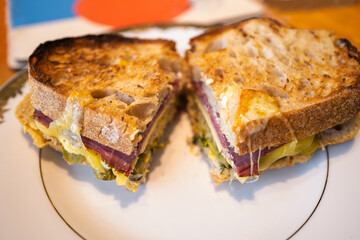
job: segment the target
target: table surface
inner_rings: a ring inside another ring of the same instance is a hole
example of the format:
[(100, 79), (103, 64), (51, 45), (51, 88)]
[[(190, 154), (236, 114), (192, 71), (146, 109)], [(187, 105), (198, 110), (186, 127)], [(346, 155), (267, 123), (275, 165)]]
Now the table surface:
[[(307, 10), (298, 10), (294, 11), (288, 10), (283, 10), (273, 7), (266, 7), (266, 15), (268, 15), (289, 23), (294, 26), (300, 28), (325, 29), (331, 29), (336, 31), (336, 36), (349, 39), (354, 45), (360, 48), (360, 31), (357, 30), (360, 25), (360, 1), (351, 5), (336, 7), (330, 7)], [(0, 86), (2, 86), (16, 71), (9, 68), (6, 62), (6, 36), (5, 13), (5, 8), (6, 4), (5, 0), (0, 0), (0, 56)]]

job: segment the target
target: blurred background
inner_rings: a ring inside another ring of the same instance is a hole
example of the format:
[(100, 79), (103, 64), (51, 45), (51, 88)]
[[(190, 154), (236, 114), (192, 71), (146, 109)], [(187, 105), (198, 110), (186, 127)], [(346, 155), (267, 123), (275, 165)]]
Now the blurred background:
[(122, 28), (163, 23), (208, 25), (225, 24), (256, 16), (268, 16), (299, 28), (326, 29), (335, 30), (337, 37), (349, 39), (355, 46), (360, 47), (360, 32), (358, 28), (360, 24), (360, 3), (355, 0), (232, 0), (96, 0), (64, 0), (60, 1), (46, 0), (0, 0), (0, 88), (19, 69), (25, 66), (27, 58), (38, 44), (45, 41), (67, 36), (74, 36), (92, 33), (100, 33)]

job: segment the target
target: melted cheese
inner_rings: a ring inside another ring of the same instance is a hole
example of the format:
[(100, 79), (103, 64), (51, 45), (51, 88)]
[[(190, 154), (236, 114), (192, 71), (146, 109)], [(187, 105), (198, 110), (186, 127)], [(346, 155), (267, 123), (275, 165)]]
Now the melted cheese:
[[(74, 146), (62, 145), (66, 151), (70, 152), (69, 151), (65, 149), (72, 149), (76, 150), (73, 152), (81, 152), (80, 156), (81, 155), (84, 156), (88, 164), (92, 167), (97, 171), (101, 173), (104, 173), (105, 171), (110, 169), (110, 167), (103, 161), (102, 161), (100, 156), (94, 152), (86, 148), (82, 150), (81, 149), (77, 149)], [(50, 130), (40, 123), (39, 124), (36, 120), (35, 123), (38, 129), (45, 134), (49, 136), (52, 136), (57, 138), (57, 136), (54, 129), (50, 129)], [(128, 177), (121, 173), (114, 170), (113, 171), (113, 172), (116, 177), (116, 181), (117, 185), (122, 185), (120, 186), (126, 185), (128, 178)], [(68, 161), (70, 164), (72, 163)]]
[[(144, 152), (148, 144), (151, 137), (154, 133), (155, 130), (160, 128), (159, 127), (158, 125), (160, 118), (161, 120), (165, 112), (167, 112), (168, 109), (171, 104), (167, 103), (167, 107), (166, 105), (164, 108), (155, 121), (155, 122), (150, 130), (150, 131), (147, 136), (142, 145), (142, 147), (140, 153), (140, 154)], [(165, 128), (164, 126), (163, 128)]]
[[(320, 144), (315, 135), (299, 140), (296, 140), (292, 142), (285, 144), (266, 155), (259, 160), (259, 171), (264, 171), (268, 169), (271, 165), (282, 158), (289, 156), (304, 155), (312, 153), (318, 148)], [(250, 183), (255, 181), (259, 178), (256, 175), (253, 181), (246, 181), (252, 177), (239, 177), (235, 172), (235, 177), (242, 183)]]
[[(215, 128), (214, 128), (209, 115), (207, 111), (204, 108), (202, 104), (198, 98), (196, 97), (195, 96), (195, 101), (202, 114), (204, 117), (208, 127), (209, 127), (211, 133), (216, 144), (217, 148), (220, 153), (222, 152), (222, 146), (219, 139), (216, 131)], [(210, 156), (208, 157), (212, 157), (214, 156)], [(213, 153), (212, 155), (214, 155)]]
[(127, 181), (128, 181), (128, 177), (121, 173), (116, 171), (117, 170), (113, 170), (113, 172), (116, 177), (116, 181), (117, 185), (122, 186), (126, 185)]
[(81, 138), (80, 132), (82, 128), (81, 122), (83, 115), (83, 107), (87, 104), (94, 100), (93, 99), (89, 91), (84, 90), (82, 91), (72, 91), (69, 96), (67, 102), (66, 107), (62, 116), (62, 117), (50, 123), (49, 128), (47, 128), (41, 124), (35, 121), (37, 127), (45, 134), (57, 138), (62, 145), (65, 150), (70, 153), (84, 156), (88, 164), (95, 170), (104, 174), (105, 170), (101, 163), (101, 158), (97, 154), (92, 151), (87, 149), (84, 145)]
[[(267, 118), (274, 115), (279, 112), (279, 108), (277, 102), (275, 98), (262, 91), (255, 90), (251, 89), (243, 89), (241, 93), (239, 101), (239, 106), (237, 110), (236, 116), (237, 116), (236, 120), (235, 128), (241, 127), (245, 123), (249, 121), (260, 119)], [(261, 126), (252, 126), (248, 130), (248, 134), (252, 134), (261, 130), (264, 129), (264, 124), (266, 128), (266, 123), (262, 122)]]
[(234, 174), (236, 178), (240, 183), (244, 184), (250, 177), (239, 177), (237, 173)]

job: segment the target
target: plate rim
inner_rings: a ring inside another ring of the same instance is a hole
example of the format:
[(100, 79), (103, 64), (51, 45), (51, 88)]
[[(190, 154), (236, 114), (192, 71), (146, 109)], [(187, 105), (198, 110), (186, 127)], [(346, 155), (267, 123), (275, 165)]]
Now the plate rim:
[[(290, 236), (286, 238), (288, 240), (292, 238), (309, 222), (311, 218), (314, 214), (322, 201), (324, 194), (326, 190), (329, 176), (330, 161), (330, 157), (328, 147), (329, 146), (325, 146), (326, 162), (326, 174), (324, 184), (322, 188), (322, 191), (318, 200), (315, 206), (309, 215), (304, 221)], [(87, 238), (83, 236), (77, 231), (76, 231), (75, 227), (71, 226), (67, 221), (61, 214), (59, 210), (58, 210), (53, 202), (47, 189), (43, 174), (42, 166), (41, 161), (42, 163), (42, 150), (44, 149), (39, 149), (39, 155), (38, 153), (39, 159), (38, 158), (39, 164), (39, 171), (42, 184), (43, 188), (50, 203), (54, 209), (55, 211), (65, 224), (78, 236), (82, 239), (86, 239)]]

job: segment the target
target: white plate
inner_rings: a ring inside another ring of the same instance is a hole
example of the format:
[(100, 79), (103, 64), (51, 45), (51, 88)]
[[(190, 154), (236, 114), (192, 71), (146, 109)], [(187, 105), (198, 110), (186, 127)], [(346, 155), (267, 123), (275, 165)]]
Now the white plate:
[[(308, 163), (294, 167), (268, 171), (260, 177), (258, 182), (243, 185), (237, 182), (227, 183), (215, 186), (209, 174), (210, 167), (205, 158), (192, 156), (185, 140), (192, 135), (189, 121), (185, 113), (180, 113), (168, 131), (169, 143), (164, 150), (157, 154), (152, 163), (147, 183), (140, 186), (138, 192), (134, 193), (128, 191), (112, 182), (98, 181), (94, 175), (90, 167), (78, 165), (70, 166), (63, 160), (61, 155), (50, 148), (38, 149), (32, 145), (32, 138), (23, 134), (20, 124), (14, 116), (14, 109), (24, 95), (19, 93), (15, 98), (11, 98), (6, 106), (9, 110), (5, 114), (4, 122), (0, 124), (1, 173), (0, 178), (1, 199), (0, 210), (0, 239), (182, 239), (285, 239), (291, 237), (295, 239), (352, 239), (360, 237), (360, 187), (360, 176), (357, 172), (360, 166), (359, 136), (345, 143), (329, 147), (329, 156), (319, 149)], [(166, 30), (152, 29), (135, 34), (148, 37), (170, 37), (180, 42), (180, 50), (185, 49), (188, 38), (199, 33), (200, 29), (190, 28), (171, 28)], [(14, 86), (10, 85), (2, 91), (7, 91)], [(28, 92), (26, 85), (22, 92)]]

